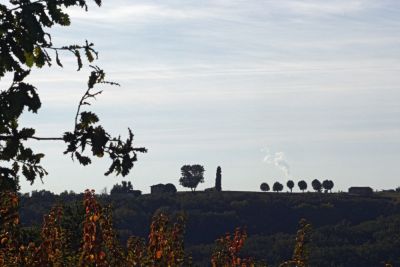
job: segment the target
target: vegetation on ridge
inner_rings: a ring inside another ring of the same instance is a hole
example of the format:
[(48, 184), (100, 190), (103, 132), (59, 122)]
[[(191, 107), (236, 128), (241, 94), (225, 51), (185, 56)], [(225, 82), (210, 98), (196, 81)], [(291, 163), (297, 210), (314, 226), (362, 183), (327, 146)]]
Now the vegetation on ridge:
[[(400, 207), (399, 196), (387, 197), (385, 193), (376, 194), (370, 197), (354, 196), (343, 193), (324, 194), (318, 193), (282, 193), (226, 192), (184, 192), (146, 195), (136, 196), (132, 194), (98, 195), (97, 197), (104, 206), (112, 205), (112, 212), (115, 229), (121, 242), (125, 244), (131, 235), (146, 239), (153, 215), (163, 213), (175, 218), (184, 212), (186, 220), (185, 250), (192, 255), (192, 262), (198, 266), (207, 266), (214, 247), (214, 241), (239, 226), (246, 226), (248, 236), (242, 249), (243, 255), (274, 266), (291, 257), (297, 223), (303, 217), (313, 224), (313, 233), (310, 245), (310, 266), (380, 266), (383, 261), (392, 262), (396, 267), (400, 262)], [(64, 209), (65, 217), (69, 222), (66, 226), (74, 236), (74, 247), (79, 247), (80, 236), (73, 232), (80, 228), (79, 222), (85, 212), (81, 204), (82, 194), (66, 193), (54, 195), (46, 191), (38, 191), (29, 196), (22, 195), (20, 212), (22, 225), (25, 230), (29, 230), (30, 235), (34, 240), (43, 216), (49, 212), (54, 203), (62, 203), (66, 205)], [(356, 265), (357, 261), (363, 265)]]

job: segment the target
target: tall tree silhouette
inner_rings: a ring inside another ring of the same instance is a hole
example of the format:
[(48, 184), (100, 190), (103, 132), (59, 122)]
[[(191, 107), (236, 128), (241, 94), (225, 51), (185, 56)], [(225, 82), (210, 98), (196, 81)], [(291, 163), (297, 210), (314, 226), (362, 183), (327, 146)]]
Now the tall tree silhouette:
[(205, 171), (203, 166), (198, 164), (194, 164), (196, 165), (186, 165), (182, 166), (181, 171), (181, 175), (182, 175), (179, 181), (182, 186), (190, 188), (192, 192), (194, 192), (199, 183), (203, 183), (204, 181), (204, 171)]
[[(76, 59), (79, 71), (83, 68), (83, 53), (88, 62), (92, 64), (98, 55), (93, 44), (87, 41), (83, 44), (74, 44), (57, 47), (53, 45), (54, 36), (46, 31), (56, 25), (69, 26), (71, 22), (66, 10), (74, 6), (88, 9), (87, 0), (59, 0), (55, 1), (47, 0), (10, 0), (8, 5), (0, 4), (0, 79), (8, 73), (14, 74), (11, 85), (0, 93), (0, 190), (18, 190), (20, 175), (32, 183), (38, 178), (42, 179), (48, 173), (40, 163), (45, 154), (35, 152), (27, 144), (27, 140), (46, 141), (60, 141), (65, 142), (67, 146), (64, 154), (68, 154), (82, 165), (87, 165), (92, 162), (90, 156), (101, 157), (107, 155), (111, 159), (111, 163), (105, 175), (113, 174), (125, 176), (129, 173), (137, 159), (137, 152), (146, 152), (146, 148), (136, 148), (133, 144), (133, 135), (130, 129), (126, 140), (111, 136), (99, 123), (99, 117), (94, 113), (83, 109), (89, 105), (92, 99), (99, 95), (101, 91), (95, 89), (96, 85), (101, 84), (118, 85), (105, 79), (105, 72), (98, 67), (92, 65), (86, 89), (78, 105), (74, 120), (74, 126), (72, 130), (55, 137), (41, 137), (36, 135), (36, 129), (29, 127), (21, 127), (19, 118), (25, 112), (37, 113), (42, 104), (36, 87), (25, 81), (33, 69), (54, 66), (63, 66), (59, 55), (65, 53), (71, 53)], [(101, 0), (93, 0), (97, 5), (101, 6)]]
[(219, 192), (222, 190), (221, 182), (222, 176), (221, 172), (221, 168), (219, 165), (217, 168), (216, 175), (215, 186), (215, 190)]

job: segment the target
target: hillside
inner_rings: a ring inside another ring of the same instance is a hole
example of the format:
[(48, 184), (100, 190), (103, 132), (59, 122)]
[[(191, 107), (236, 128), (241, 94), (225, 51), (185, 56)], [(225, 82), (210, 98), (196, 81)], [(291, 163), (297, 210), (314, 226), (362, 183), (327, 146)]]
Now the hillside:
[[(187, 216), (186, 249), (192, 253), (194, 262), (202, 266), (207, 266), (214, 240), (227, 232), (231, 232), (238, 226), (246, 226), (249, 237), (244, 249), (245, 254), (264, 261), (273, 266), (277, 263), (291, 256), (298, 222), (302, 218), (307, 219), (314, 227), (313, 241), (311, 247), (311, 266), (378, 266), (384, 261), (390, 261), (396, 266), (400, 264), (400, 203), (397, 195), (375, 194), (370, 197), (353, 196), (343, 193), (326, 194), (318, 193), (279, 193), (233, 192), (184, 192), (175, 194), (145, 195), (137, 197), (127, 194), (98, 196), (104, 205), (111, 204), (113, 208), (114, 223), (122, 242), (126, 242), (127, 236), (134, 235), (144, 237), (148, 234), (151, 218), (154, 213), (163, 211), (173, 216), (182, 212)], [(80, 205), (83, 196), (76, 194), (53, 195), (47, 192), (35, 193), (32, 197), (24, 196), (21, 202), (21, 220), (24, 225), (40, 225), (43, 214), (47, 213), (53, 204), (60, 203), (67, 205), (66, 215), (69, 219), (69, 225), (79, 241), (79, 218), (83, 212)]]

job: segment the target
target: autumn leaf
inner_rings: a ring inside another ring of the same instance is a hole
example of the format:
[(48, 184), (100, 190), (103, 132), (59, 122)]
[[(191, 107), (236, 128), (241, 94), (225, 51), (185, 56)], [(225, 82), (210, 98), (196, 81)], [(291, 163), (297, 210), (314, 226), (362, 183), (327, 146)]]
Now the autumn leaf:
[(162, 257), (162, 251), (160, 250), (159, 249), (156, 253), (156, 258), (159, 259)]

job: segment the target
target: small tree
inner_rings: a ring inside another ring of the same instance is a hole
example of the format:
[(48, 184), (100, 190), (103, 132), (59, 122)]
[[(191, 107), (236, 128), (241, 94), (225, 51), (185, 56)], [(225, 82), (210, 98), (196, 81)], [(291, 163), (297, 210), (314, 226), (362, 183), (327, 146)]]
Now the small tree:
[(307, 188), (307, 183), (303, 180), (302, 180), (298, 182), (298, 186), (300, 190), (304, 193), (304, 192)]
[(330, 191), (330, 193), (332, 189), (334, 185), (334, 184), (332, 180), (325, 180), (322, 182), (322, 186), (326, 191)]
[(222, 177), (221, 172), (221, 168), (219, 165), (217, 168), (216, 175), (215, 186), (215, 190), (219, 192), (222, 191), (221, 180)]
[(170, 183), (166, 183), (168, 184), (165, 184), (165, 192), (170, 193), (176, 193), (177, 191), (177, 190), (174, 184)]
[(181, 175), (182, 175), (179, 181), (181, 186), (190, 188), (192, 192), (194, 192), (199, 183), (203, 183), (204, 182), (204, 178), (203, 176), (205, 171), (203, 166), (201, 165), (196, 164), (194, 165), (186, 165), (182, 166), (181, 171)]
[(264, 182), (264, 184), (263, 182), (260, 186), (260, 190), (266, 192), (270, 190), (270, 188), (268, 184)]
[(277, 182), (276, 181), (273, 185), (273, 191), (278, 192), (282, 191), (283, 189), (283, 185), (281, 183)]
[(317, 192), (321, 192), (322, 186), (321, 182), (317, 179), (314, 179), (312, 182), (312, 186), (315, 191)]
[(328, 189), (331, 193), (332, 191), (333, 186), (334, 188), (334, 182), (331, 180), (329, 180), (329, 187)]
[(286, 184), (288, 188), (289, 188), (291, 193), (292, 193), (292, 191), (294, 187), (294, 182), (291, 180), (287, 181), (287, 184)]

